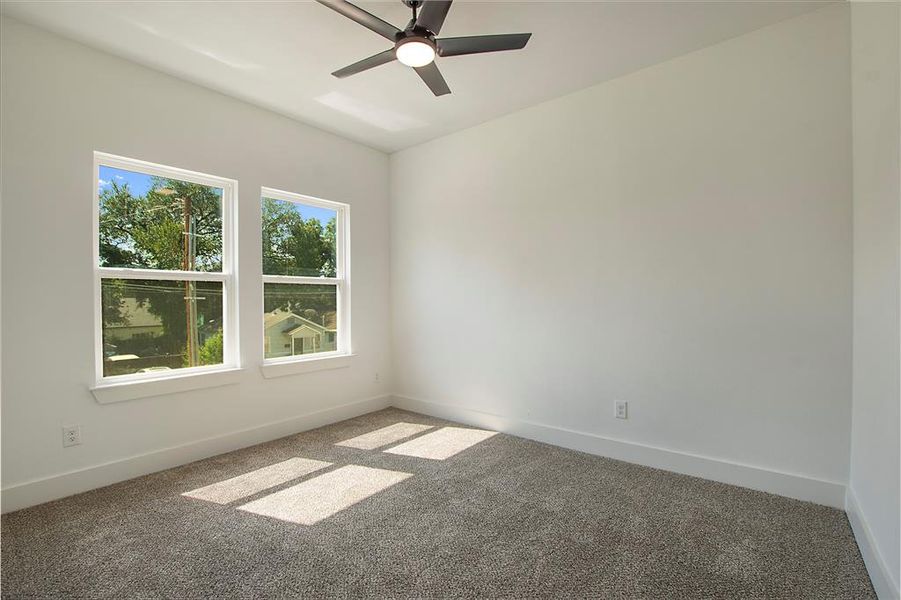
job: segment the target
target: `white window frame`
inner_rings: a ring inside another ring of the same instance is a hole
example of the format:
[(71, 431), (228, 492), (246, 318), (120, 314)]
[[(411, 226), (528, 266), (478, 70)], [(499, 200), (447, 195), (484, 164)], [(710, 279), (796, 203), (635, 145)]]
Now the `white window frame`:
[[(309, 363), (352, 356), (350, 307), (351, 297), (350, 262), (350, 206), (347, 204), (262, 186), (260, 196), (260, 203), (265, 198), (328, 209), (336, 212), (336, 277), (320, 277), (273, 275), (262, 274), (261, 298), (264, 306), (265, 283), (328, 285), (332, 284), (336, 286), (337, 331), (336, 340), (338, 348), (334, 351), (270, 358), (265, 358), (265, 347), (263, 354), (263, 366)], [(264, 315), (261, 315), (260, 324), (264, 328), (260, 335), (261, 339), (265, 337)], [(268, 375), (276, 373), (269, 370)], [(262, 253), (260, 257), (262, 263)]]
[[(238, 315), (238, 285), (236, 236), (238, 184), (235, 180), (120, 156), (94, 151), (93, 183), (93, 248), (95, 327), (95, 387), (91, 389), (99, 402), (116, 401), (156, 394), (134, 390), (135, 384), (194, 377), (196, 383), (186, 385), (183, 389), (195, 389), (200, 381), (213, 385), (218, 383), (197, 376), (233, 371), (240, 368), (240, 357)], [(222, 272), (212, 272), (106, 267), (100, 266), (99, 245), (99, 173), (101, 165), (155, 176), (166, 177), (222, 189)], [(159, 372), (104, 376), (103, 330), (101, 280), (110, 278), (218, 282), (223, 284), (223, 364), (174, 369), (170, 372)], [(127, 393), (117, 392), (111, 395), (116, 399), (104, 400), (98, 392), (127, 385), (132, 391)], [(157, 386), (149, 390), (161, 389)]]

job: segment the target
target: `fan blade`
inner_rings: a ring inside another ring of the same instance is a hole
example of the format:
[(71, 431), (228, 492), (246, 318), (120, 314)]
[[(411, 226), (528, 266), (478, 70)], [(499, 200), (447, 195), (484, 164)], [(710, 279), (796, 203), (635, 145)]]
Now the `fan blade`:
[(332, 75), (338, 78), (344, 78), (387, 63), (396, 59), (395, 50), (392, 48), (359, 61), (332, 73)]
[(399, 34), (401, 33), (399, 29), (353, 4), (344, 0), (317, 0), (317, 1), (374, 32), (394, 42)]
[(444, 21), (451, 6), (452, 0), (424, 0), (423, 4), (416, 21), (416, 26), (426, 29), (436, 35), (439, 33)]
[(422, 67), (415, 67), (414, 69), (434, 94), (436, 96), (440, 96), (451, 93), (451, 91), (435, 63), (432, 62), (427, 65)]
[(521, 49), (525, 47), (531, 36), (530, 32), (520, 34), (508, 34), (444, 38), (437, 40), (438, 55), (442, 57), (463, 55)]

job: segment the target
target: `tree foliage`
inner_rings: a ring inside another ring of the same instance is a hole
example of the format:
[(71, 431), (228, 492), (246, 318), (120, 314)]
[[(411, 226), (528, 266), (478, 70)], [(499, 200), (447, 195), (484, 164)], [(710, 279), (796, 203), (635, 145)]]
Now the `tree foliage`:
[(331, 285), (265, 284), (264, 301), (264, 311), (268, 313), (276, 310), (289, 311), (317, 323), (324, 325), (323, 319), (325, 315), (336, 311), (336, 287)]
[(319, 276), (332, 277), (336, 276), (336, 223), (333, 217), (324, 227), (316, 217), (305, 220), (293, 207), (291, 203), (272, 199), (264, 198), (262, 202), (262, 224), (263, 270), (264, 274), (303, 276)]
[(222, 239), (221, 190), (208, 186), (166, 178), (153, 178), (153, 187), (143, 196), (133, 196), (127, 184), (121, 185), (113, 181), (100, 192), (100, 266), (180, 270), (186, 268), (185, 237), (185, 212), (189, 205), (194, 250), (193, 254), (194, 270), (207, 272), (222, 271)]
[(219, 331), (208, 338), (201, 347), (199, 351), (199, 361), (201, 365), (210, 365), (221, 364), (223, 361), (223, 333), (221, 329)]

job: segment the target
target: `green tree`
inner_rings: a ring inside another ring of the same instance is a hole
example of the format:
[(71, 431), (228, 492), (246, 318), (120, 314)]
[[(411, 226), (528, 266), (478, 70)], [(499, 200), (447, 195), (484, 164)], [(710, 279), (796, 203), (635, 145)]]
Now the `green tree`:
[[(153, 187), (143, 196), (133, 196), (127, 184), (121, 185), (114, 181), (100, 192), (100, 266), (184, 270), (191, 260), (194, 264), (194, 270), (209, 272), (222, 270), (222, 241), (221, 190), (208, 186), (166, 178), (153, 178)], [(187, 257), (185, 250), (186, 220), (192, 230), (193, 253)]]
[(116, 324), (127, 325), (127, 319), (123, 312), (123, 301), (125, 289), (125, 282), (122, 280), (105, 280), (101, 288), (101, 296), (102, 316), (104, 324)]
[(201, 365), (210, 365), (221, 364), (223, 361), (223, 334), (220, 329), (218, 332), (207, 338), (199, 351), (199, 360)]
[[(336, 311), (336, 299), (335, 286), (330, 285), (266, 284), (264, 298), (264, 311), (268, 313), (277, 310), (290, 311), (321, 324), (323, 314)], [(306, 313), (312, 309), (313, 313)]]
[(322, 240), (325, 247), (324, 249), (323, 260), (320, 270), (321, 275), (327, 277), (336, 277), (336, 253), (337, 247), (336, 218), (332, 217), (328, 222), (322, 233)]
[(293, 203), (267, 198), (262, 200), (262, 236), (263, 272), (267, 274), (317, 277), (321, 276), (334, 277), (336, 273), (336, 222), (334, 217), (324, 225), (316, 218), (304, 219), (295, 209)]
[(320, 276), (328, 257), (328, 251), (326, 243), (323, 239), (323, 228), (318, 219), (312, 218), (305, 221), (301, 220), (293, 226), (287, 247), (293, 258), (294, 265), (292, 274), (307, 276)]
[(262, 240), (263, 272), (267, 274), (296, 274), (291, 271), (295, 258), (291, 250), (291, 241), (292, 233), (297, 226), (303, 222), (300, 216), (289, 203), (266, 198), (262, 199)]

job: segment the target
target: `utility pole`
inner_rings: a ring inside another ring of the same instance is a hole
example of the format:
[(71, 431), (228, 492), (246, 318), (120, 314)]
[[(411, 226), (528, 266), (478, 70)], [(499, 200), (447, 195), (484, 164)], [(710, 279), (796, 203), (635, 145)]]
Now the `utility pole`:
[[(188, 279), (185, 283), (185, 296), (186, 331), (187, 340), (186, 353), (190, 367), (198, 366), (199, 360), (199, 340), (197, 328), (197, 302), (196, 282)], [(195, 267), (195, 255), (196, 251), (195, 242), (193, 209), (189, 192), (183, 199), (184, 207), (184, 216), (183, 271), (193, 271)]]

